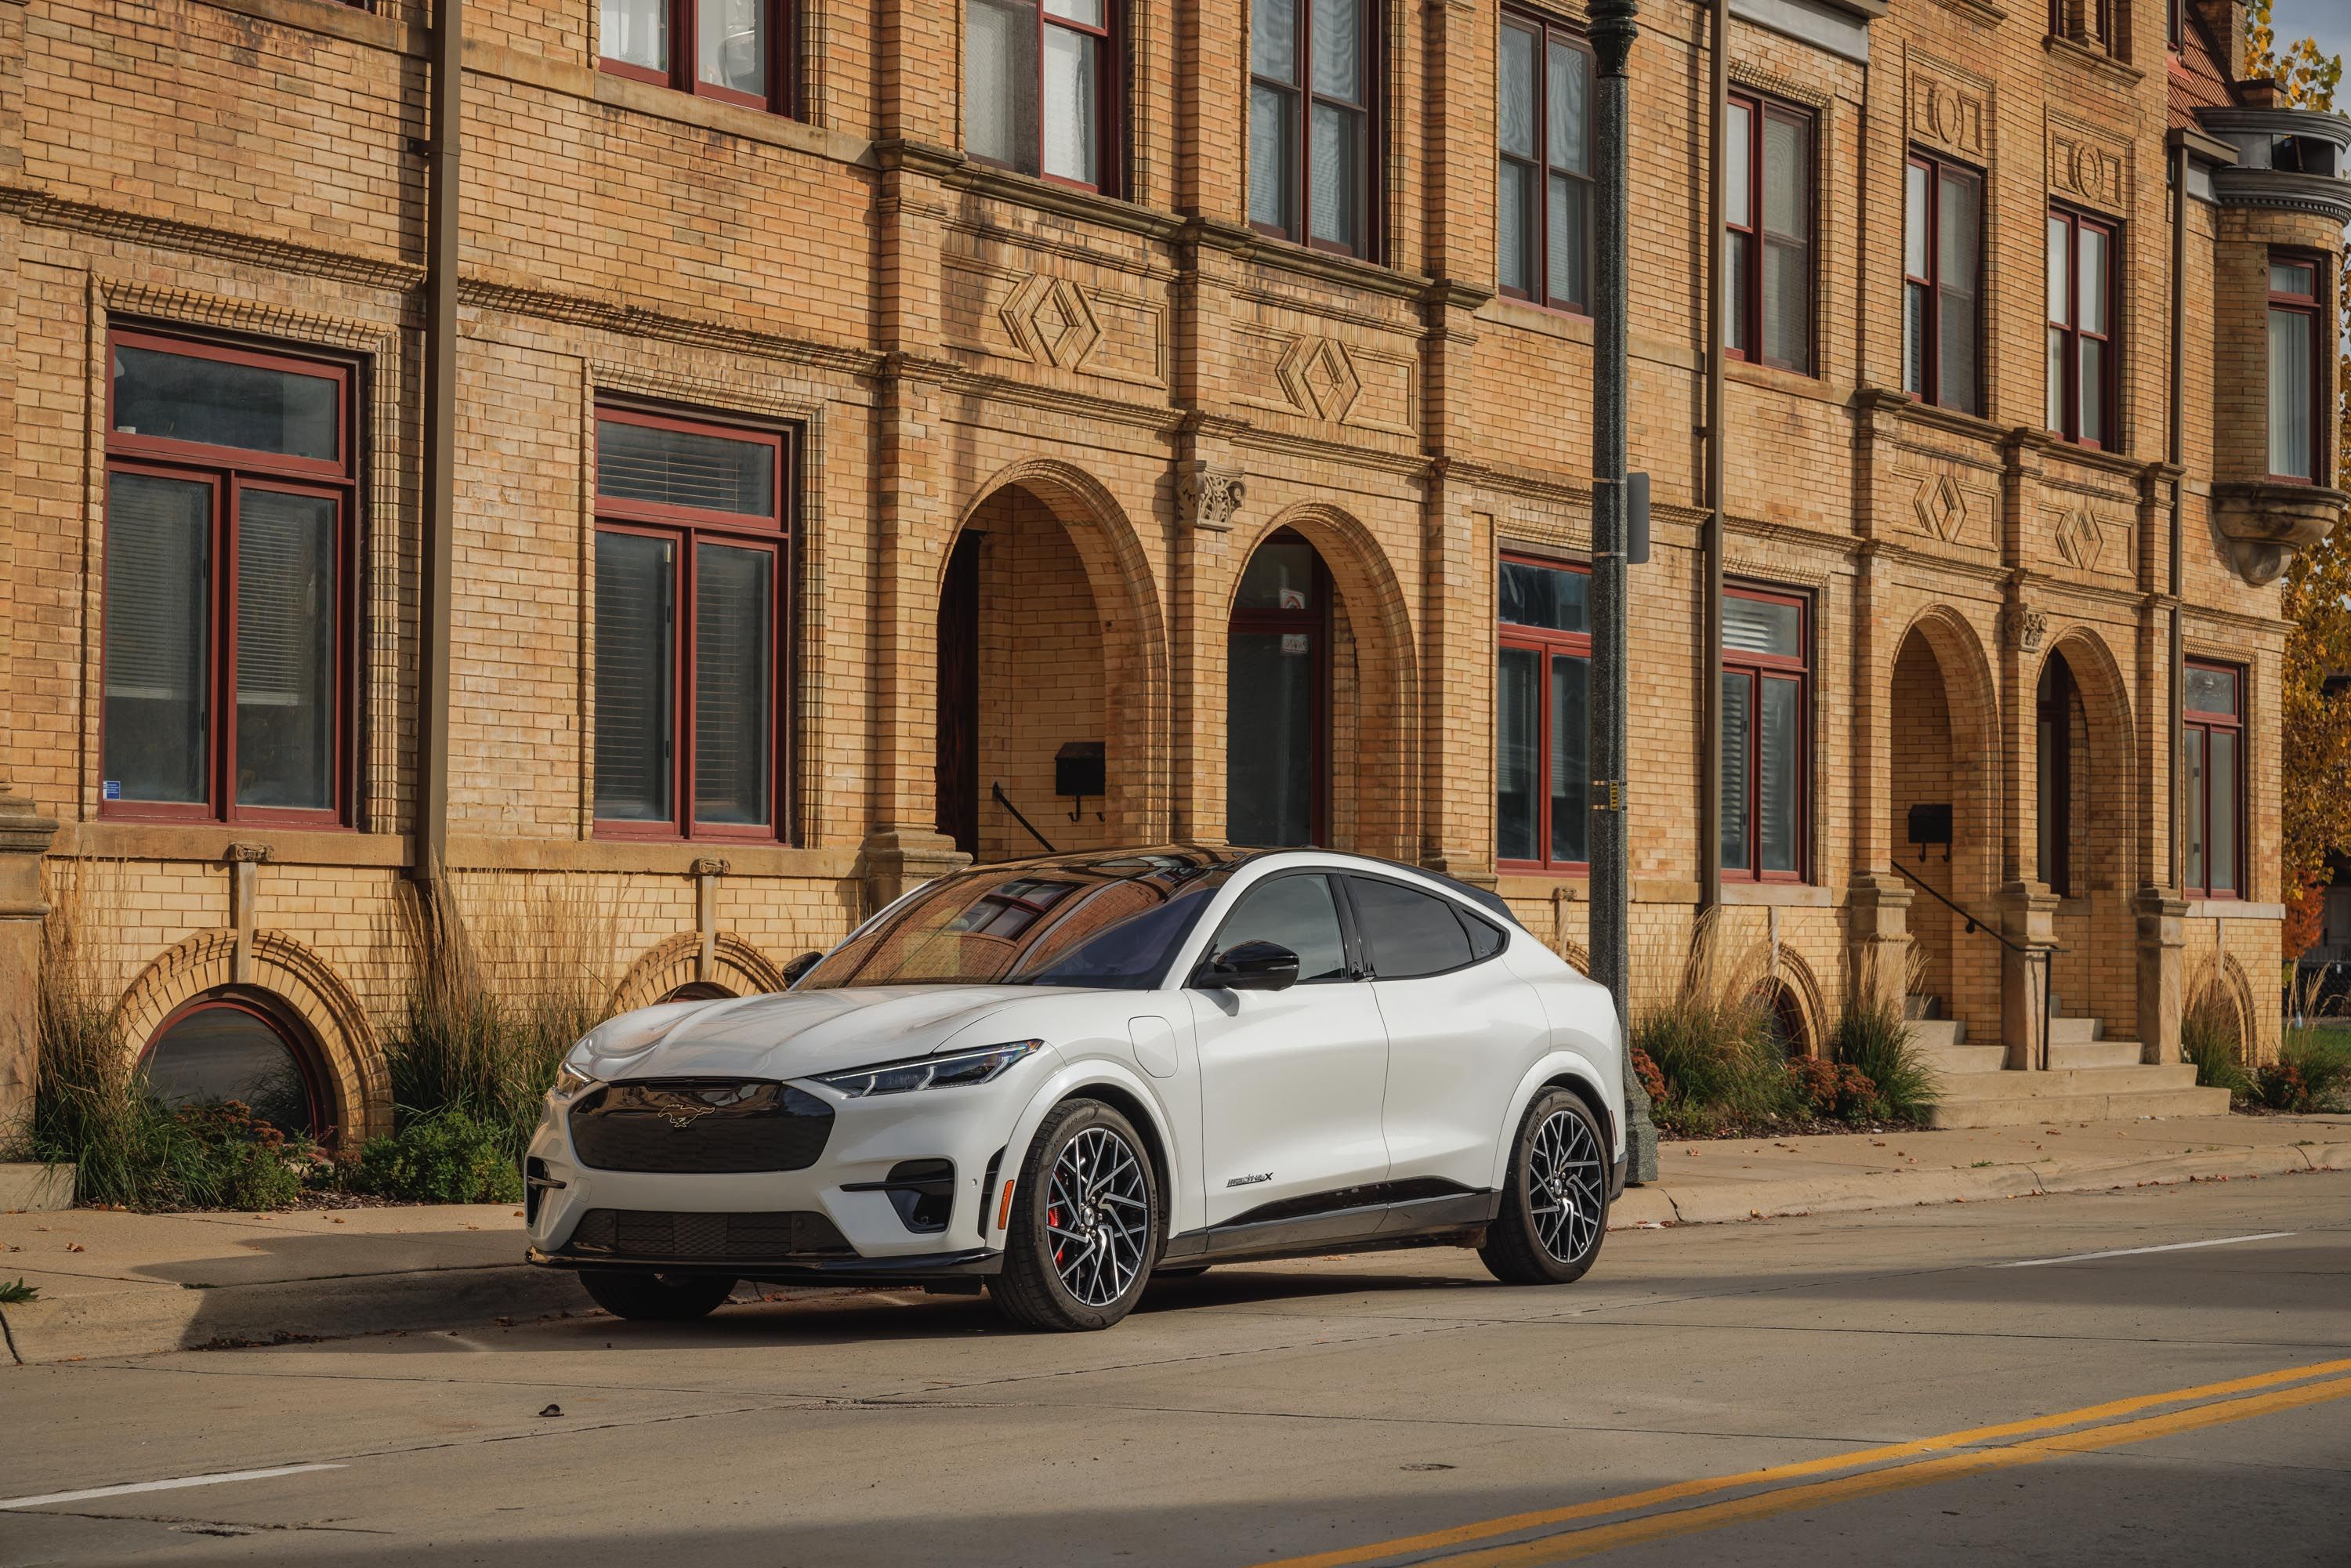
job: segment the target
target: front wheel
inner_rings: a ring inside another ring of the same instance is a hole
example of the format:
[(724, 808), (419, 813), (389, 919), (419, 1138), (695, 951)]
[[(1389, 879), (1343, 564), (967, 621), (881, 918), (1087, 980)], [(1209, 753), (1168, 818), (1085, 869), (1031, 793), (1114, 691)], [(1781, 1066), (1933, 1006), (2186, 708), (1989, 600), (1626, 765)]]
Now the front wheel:
[(1550, 1089), (1538, 1094), (1522, 1120), (1515, 1141), (1499, 1212), (1479, 1255), (1497, 1279), (1513, 1284), (1564, 1284), (1583, 1277), (1596, 1258), (1606, 1231), (1610, 1163), (1597, 1122), (1581, 1099), (1566, 1090)]
[(1106, 1329), (1123, 1319), (1140, 1298), (1160, 1246), (1162, 1217), (1155, 1174), (1140, 1136), (1123, 1114), (1098, 1101), (1066, 1102), (1048, 1115), (1020, 1167), (1002, 1272), (987, 1281), (990, 1296), (1004, 1315), (1029, 1328), (1063, 1332)]
[(688, 1321), (705, 1317), (727, 1300), (737, 1281), (730, 1278), (694, 1274), (667, 1274), (653, 1271), (590, 1270), (580, 1272), (580, 1281), (597, 1305), (615, 1316), (632, 1320), (674, 1322)]

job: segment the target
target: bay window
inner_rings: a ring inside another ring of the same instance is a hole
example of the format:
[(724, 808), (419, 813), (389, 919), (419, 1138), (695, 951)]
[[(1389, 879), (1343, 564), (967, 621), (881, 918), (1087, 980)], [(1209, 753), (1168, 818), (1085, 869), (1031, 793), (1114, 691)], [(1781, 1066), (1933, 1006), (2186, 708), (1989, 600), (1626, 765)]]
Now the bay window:
[(1113, 23), (1115, 0), (968, 0), (966, 55), (966, 148), (973, 157), (1063, 183), (1110, 193), (1115, 185), (1119, 161), (1114, 152), (1121, 70)]
[(1923, 401), (1972, 414), (1980, 414), (1979, 306), (1981, 273), (1981, 176), (1973, 171), (1914, 152), (1906, 167), (1904, 319), (1904, 390)]
[(789, 563), (787, 444), (784, 434), (607, 405), (597, 415), (594, 794), (597, 832), (604, 836), (776, 839), (781, 836), (783, 622)]
[(106, 449), (102, 644), (101, 811), (107, 814), (334, 826), (347, 820), (354, 480), (351, 365), (292, 352), (124, 330), (110, 335)]
[(1721, 731), (1721, 855), (1725, 877), (1742, 880), (1801, 880), (1805, 873), (1805, 803), (1809, 798), (1808, 765), (1809, 658), (1807, 603), (1801, 597), (1757, 589), (1726, 587), (1722, 604)]
[(782, 114), (796, 113), (792, 0), (601, 0), (599, 17), (600, 67), (611, 73)]
[(1504, 557), (1499, 565), (1499, 645), (1497, 686), (1497, 859), (1501, 865), (1525, 869), (1582, 870), (1588, 862), (1589, 790), (1588, 738), (1590, 645), (1587, 569), (1526, 558)]
[(1723, 156), (1728, 160), (1726, 225), (1727, 351), (1735, 357), (1809, 374), (1813, 366), (1814, 119), (1810, 112), (1759, 97), (1733, 92), (1729, 108)]
[(2113, 329), (2115, 226), (2105, 222), (2060, 207), (2049, 212), (2046, 233), (2047, 350), (2046, 362), (2047, 428), (2065, 440), (2110, 450), (2116, 443), (2117, 368)]
[(1249, 204), (1251, 225), (1263, 232), (1343, 254), (1368, 257), (1372, 250), (1374, 179), (1371, 111), (1375, 60), (1373, 0), (1253, 0), (1250, 43)]
[(2314, 258), (2280, 254), (2268, 262), (2267, 376), (2268, 469), (2273, 478), (2308, 483), (2317, 478), (2317, 434), (2321, 426), (2320, 389), (2324, 383), (2320, 354), (2322, 340), (2318, 265)]
[(1499, 283), (1503, 293), (1566, 309), (1589, 309), (1593, 186), (1590, 163), (1590, 92), (1592, 57), (1582, 38), (1558, 24), (1505, 11), (1499, 35), (1498, 231)]
[(2243, 895), (2244, 759), (2243, 755), (2243, 671), (2230, 665), (2191, 660), (2187, 666), (2183, 718), (2186, 880), (2190, 895), (2209, 898)]

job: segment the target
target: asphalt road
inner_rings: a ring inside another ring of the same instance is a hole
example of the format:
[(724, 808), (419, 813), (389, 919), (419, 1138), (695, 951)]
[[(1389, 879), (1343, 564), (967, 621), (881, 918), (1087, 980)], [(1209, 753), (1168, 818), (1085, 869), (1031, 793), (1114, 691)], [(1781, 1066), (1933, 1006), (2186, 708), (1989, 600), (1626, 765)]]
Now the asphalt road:
[[(1876, 1565), (1887, 1563), (2351, 1564), (2351, 1176), (2320, 1176), (1614, 1235), (1587, 1281), (1558, 1291), (1495, 1286), (1468, 1253), (1434, 1251), (1223, 1270), (1162, 1287), (1117, 1331), (1052, 1338), (1002, 1330), (980, 1301), (894, 1294), (733, 1306), (702, 1325), (647, 1328), (592, 1315), (501, 1329), (0, 1370), (0, 1563), (222, 1563), (738, 1565), (1387, 1563)], [(332, 1468), (25, 1505), (16, 1499), (296, 1465)]]

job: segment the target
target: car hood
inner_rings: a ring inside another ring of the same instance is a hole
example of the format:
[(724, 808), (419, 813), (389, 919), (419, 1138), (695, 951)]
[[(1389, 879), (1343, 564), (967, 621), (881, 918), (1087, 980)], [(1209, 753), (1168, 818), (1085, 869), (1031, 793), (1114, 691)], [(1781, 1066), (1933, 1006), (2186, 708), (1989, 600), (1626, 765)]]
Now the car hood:
[[(601, 1080), (721, 1075), (790, 1079), (930, 1053), (1009, 1004), (1036, 997), (1029, 987), (916, 985), (786, 992), (710, 1003), (683, 1015), (647, 1048), (573, 1055), (573, 1067)], [(974, 1039), (961, 1042), (980, 1046), (997, 1042)]]

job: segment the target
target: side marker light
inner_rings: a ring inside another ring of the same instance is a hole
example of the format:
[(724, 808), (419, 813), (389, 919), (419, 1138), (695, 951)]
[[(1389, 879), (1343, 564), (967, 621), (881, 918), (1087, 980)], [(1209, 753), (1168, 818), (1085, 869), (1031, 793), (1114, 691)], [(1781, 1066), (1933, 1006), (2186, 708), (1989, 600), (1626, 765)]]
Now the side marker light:
[(1009, 1219), (1015, 1186), (1015, 1180), (1008, 1180), (1005, 1184), (999, 1206), (999, 1211), (997, 1222), (997, 1228), (1003, 1229), (1008, 1228)]

